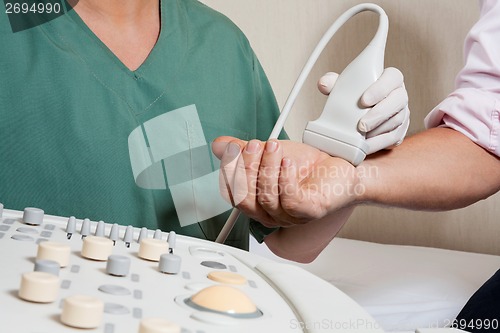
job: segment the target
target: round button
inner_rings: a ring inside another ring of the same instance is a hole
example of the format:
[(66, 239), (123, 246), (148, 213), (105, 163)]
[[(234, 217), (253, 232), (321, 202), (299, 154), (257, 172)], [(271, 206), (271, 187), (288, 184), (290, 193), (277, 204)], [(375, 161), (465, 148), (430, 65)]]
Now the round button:
[(30, 225), (40, 225), (42, 224), (44, 215), (44, 211), (40, 209), (31, 207), (28, 207), (24, 209), (23, 216), (23, 222)]
[(161, 255), (168, 252), (168, 242), (157, 239), (151, 238), (144, 238), (140, 241), (140, 245), (138, 255), (140, 258), (152, 261), (159, 261)]
[(60, 264), (57, 262), (52, 260), (40, 259), (36, 259), (34, 267), (34, 271), (50, 273), (58, 277), (60, 269)]
[(175, 274), (179, 273), (181, 265), (181, 257), (170, 253), (166, 253), (161, 255), (159, 263), (159, 271), (163, 273), (171, 274)]
[(100, 300), (94, 297), (79, 295), (74, 295), (64, 299), (61, 316), (61, 322), (69, 326), (77, 328), (95, 328), (99, 326), (102, 320), (104, 309), (104, 303)]
[(239, 274), (231, 272), (223, 271), (214, 271), (209, 273), (207, 277), (212, 280), (218, 282), (222, 283), (229, 284), (241, 285), (246, 283), (247, 279), (243, 276)]
[(129, 259), (131, 258), (121, 255), (110, 255), (108, 258), (106, 268), (106, 272), (111, 275), (118, 276), (125, 276), (129, 273), (131, 260)]
[(141, 321), (139, 331), (139, 333), (180, 333), (181, 329), (179, 325), (171, 322), (162, 318), (146, 318)]
[(82, 247), (81, 254), (84, 258), (93, 260), (102, 261), (106, 261), (108, 257), (112, 254), (113, 248), (113, 241), (107, 238), (95, 236), (88, 236), (84, 239)]
[(230, 316), (236, 318), (255, 318), (261, 316), (262, 314), (248, 296), (238, 289), (224, 285), (215, 285), (204, 289), (184, 301), (186, 304), (198, 310), (205, 311), (214, 312)]
[(59, 280), (57, 276), (46, 272), (38, 272), (29, 272), (22, 275), (20, 288), (18, 293), (19, 297), (25, 300), (40, 303), (49, 303), (55, 301), (57, 297), (59, 288)]
[(51, 241), (46, 241), (39, 243), (38, 248), (36, 259), (40, 260), (50, 260), (58, 262), (61, 267), (65, 267), (69, 264), (69, 260), (71, 249), (69, 245), (57, 242)]

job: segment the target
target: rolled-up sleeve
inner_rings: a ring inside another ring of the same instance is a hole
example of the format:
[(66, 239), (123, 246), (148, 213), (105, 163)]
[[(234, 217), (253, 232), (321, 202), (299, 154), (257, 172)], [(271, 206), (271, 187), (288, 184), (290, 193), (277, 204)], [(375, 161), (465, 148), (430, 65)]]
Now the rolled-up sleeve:
[(500, 137), (500, 1), (494, 0), (482, 0), (481, 5), (481, 15), (479, 20), (473, 27), (467, 36), (464, 49), (465, 53), (465, 65), (456, 78), (456, 89), (442, 102), (431, 111), (425, 119), (426, 128), (442, 126), (448, 127), (460, 132), (485, 149), (500, 157), (500, 147), (499, 143)]

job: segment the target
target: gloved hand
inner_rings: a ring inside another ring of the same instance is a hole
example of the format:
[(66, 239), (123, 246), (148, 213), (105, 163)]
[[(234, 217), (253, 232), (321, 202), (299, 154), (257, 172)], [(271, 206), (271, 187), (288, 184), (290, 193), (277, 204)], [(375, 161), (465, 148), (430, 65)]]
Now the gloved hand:
[[(408, 106), (408, 96), (404, 84), (404, 78), (402, 73), (398, 69), (390, 67), (385, 69), (380, 78), (367, 89), (362, 96), (361, 103), (364, 107), (372, 107), (360, 120), (358, 124), (359, 131), (366, 134), (366, 141), (369, 147), (367, 154), (371, 154), (383, 149), (389, 149), (402, 143), (409, 126), (409, 118), (410, 112)], [(318, 88), (323, 94), (328, 95), (331, 91), (339, 75), (331, 72), (324, 75), (318, 82)]]

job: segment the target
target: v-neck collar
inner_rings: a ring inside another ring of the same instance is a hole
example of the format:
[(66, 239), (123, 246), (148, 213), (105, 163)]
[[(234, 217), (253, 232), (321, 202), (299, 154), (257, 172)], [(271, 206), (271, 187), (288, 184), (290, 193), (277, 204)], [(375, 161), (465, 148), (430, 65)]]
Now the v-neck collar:
[[(157, 42), (148, 56), (138, 69), (132, 71), (120, 61), (113, 52), (95, 35), (74, 10), (70, 10), (67, 14), (40, 26), (51, 39), (55, 40), (58, 46), (73, 54), (78, 66), (83, 66), (106, 88), (125, 102), (136, 115), (145, 112), (162, 99), (184, 65), (188, 46), (188, 30), (187, 15), (181, 0), (160, 0), (161, 30)], [(140, 100), (136, 98), (136, 89), (141, 89), (143, 96)]]
[[(160, 32), (157, 40), (155, 44), (147, 56), (137, 69), (133, 70), (129, 69), (103, 41), (96, 35), (82, 19), (78, 13), (74, 10), (67, 11), (67, 15), (94, 41), (113, 62), (122, 70), (129, 73), (136, 78), (141, 76), (143, 67), (147, 67), (154, 57), (158, 49), (162, 47), (161, 43), (163, 42), (162, 34), (164, 30), (165, 17), (163, 5), (164, 0), (159, 0), (160, 2), (159, 9), (160, 7)], [(69, 6), (67, 2), (65, 6)]]

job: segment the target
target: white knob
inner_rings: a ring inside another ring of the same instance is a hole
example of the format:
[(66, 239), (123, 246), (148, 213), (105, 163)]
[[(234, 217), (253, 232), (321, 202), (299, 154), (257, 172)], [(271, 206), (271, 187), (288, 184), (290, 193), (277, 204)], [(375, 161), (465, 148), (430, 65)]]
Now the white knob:
[(106, 261), (108, 257), (112, 254), (113, 248), (113, 241), (109, 239), (104, 237), (92, 236), (87, 236), (83, 242), (81, 253), (82, 257), (89, 259), (100, 261)]
[(166, 320), (162, 318), (144, 318), (140, 324), (139, 333), (180, 333), (181, 329), (179, 325)]
[(40, 260), (44, 259), (45, 260), (51, 260), (59, 263), (60, 267), (66, 267), (69, 263), (69, 259), (71, 250), (69, 245), (52, 241), (46, 241), (39, 243), (38, 248), (37, 255), (36, 259)]
[(40, 303), (47, 303), (54, 302), (57, 297), (59, 289), (59, 278), (51, 273), (35, 271), (33, 272), (29, 272), (22, 275), (20, 288), (18, 294), (20, 298), (28, 301)]
[(138, 255), (140, 258), (152, 261), (159, 261), (161, 255), (168, 252), (168, 242), (152, 238), (145, 238), (141, 240)]
[(43, 210), (36, 208), (28, 207), (24, 209), (23, 218), (23, 222), (30, 225), (41, 225), (43, 221), (44, 214)]
[(104, 308), (104, 303), (100, 300), (94, 297), (79, 295), (74, 295), (64, 299), (61, 316), (61, 322), (69, 326), (79, 328), (96, 328), (101, 324)]

